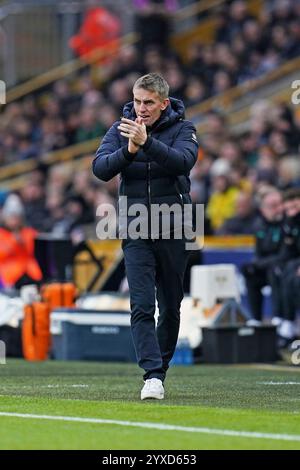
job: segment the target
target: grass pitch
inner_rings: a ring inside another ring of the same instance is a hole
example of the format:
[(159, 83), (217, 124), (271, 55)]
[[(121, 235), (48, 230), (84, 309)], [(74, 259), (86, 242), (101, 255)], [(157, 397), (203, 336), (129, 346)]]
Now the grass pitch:
[(0, 449), (171, 449), (300, 449), (300, 368), (273, 366), (214, 366), (198, 365), (187, 367), (174, 366), (170, 369), (166, 383), (166, 399), (162, 401), (140, 402), (139, 395), (142, 385), (141, 372), (136, 365), (84, 362), (58, 362), (30, 363), (20, 360), (10, 360), (7, 365), (0, 365)]

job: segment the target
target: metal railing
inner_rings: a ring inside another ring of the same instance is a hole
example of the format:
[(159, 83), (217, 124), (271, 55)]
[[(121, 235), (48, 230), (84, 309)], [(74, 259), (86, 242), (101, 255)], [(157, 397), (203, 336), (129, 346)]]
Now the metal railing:
[[(3, 46), (0, 52), (0, 76), (6, 83), (8, 88), (38, 75), (72, 59), (73, 55), (72, 51), (68, 44), (70, 37), (77, 33), (82, 20), (82, 16), (86, 6), (85, 1), (73, 0), (29, 0), (15, 1), (11, 0), (0, 6), (0, 34)], [(126, 34), (129, 30), (131, 13), (123, 0), (102, 0), (101, 5), (108, 6), (122, 17), (123, 30)]]
[[(31, 52), (34, 54), (34, 67), (30, 69), (36, 76), (26, 81), (22, 84), (10, 90), (7, 95), (7, 103), (20, 98), (26, 94), (30, 93), (59, 79), (67, 76), (89, 65), (96, 64), (100, 57), (105, 57), (105, 52), (102, 48), (93, 52), (89, 57), (84, 60), (80, 59), (66, 60), (66, 57), (70, 58), (71, 51), (68, 45), (68, 40), (70, 36), (76, 32), (76, 22), (75, 18), (66, 20), (65, 16), (78, 15), (82, 8), (82, 2), (71, 1), (59, 3), (60, 7), (60, 13), (51, 7), (51, 15), (62, 15), (60, 31), (62, 32), (57, 31), (57, 16), (56, 18), (56, 26), (49, 32), (48, 39), (52, 45), (50, 46), (51, 50), (58, 52), (58, 56), (43, 49), (42, 60), (39, 59), (42, 48), (39, 52), (32, 50), (30, 53), (20, 53), (20, 63), (13, 59), (16, 55), (15, 38), (13, 37), (15, 30), (14, 24), (16, 20), (11, 20), (13, 13), (12, 7), (2, 10), (5, 17), (5, 21), (11, 21), (7, 34), (5, 57), (3, 59), (3, 63), (6, 63), (6, 70), (1, 71), (8, 88), (16, 81), (16, 77), (19, 73), (23, 74), (22, 70), (17, 71), (16, 66), (22, 69), (25, 55), (31, 57)], [(202, 13), (207, 12), (225, 2), (225, 0), (201, 0), (181, 9), (174, 13), (174, 23), (177, 29), (179, 24), (186, 23), (191, 31), (191, 23), (186, 21)], [(135, 44), (139, 37), (133, 33), (126, 33), (121, 40), (122, 44)], [(175, 32), (173, 36), (174, 40), (171, 42), (176, 45), (176, 37), (178, 36), (177, 44), (181, 44), (181, 35)], [(48, 4), (52, 4), (54, 0), (46, 0), (38, 7), (43, 10)], [(41, 22), (44, 30), (47, 17), (46, 13), (49, 10), (45, 10), (45, 21)], [(31, 24), (27, 23), (28, 35), (32, 38), (30, 31)], [(28, 61), (25, 61), (26, 67), (24, 73), (28, 75)], [(199, 27), (199, 20), (196, 19), (197, 31)], [(36, 42), (42, 44), (37, 35)], [(69, 5), (66, 11), (65, 3)], [(48, 17), (48, 23), (51, 24), (51, 20)], [(35, 22), (39, 21), (38, 14)], [(1, 22), (1, 8), (0, 10), (0, 20)], [(203, 23), (207, 22), (206, 18)], [(19, 32), (18, 37), (22, 34)], [(20, 26), (22, 31), (22, 23)]]
[(177, 12), (175, 14), (176, 19), (182, 21), (196, 16), (202, 13), (208, 12), (212, 9), (225, 3), (226, 0), (203, 0), (194, 3), (190, 5), (183, 8)]
[[(102, 58), (106, 57), (108, 53), (102, 48), (94, 50), (85, 60), (78, 58), (58, 66), (12, 89), (7, 92), (7, 104), (22, 97), (54, 82), (69, 75), (97, 62)], [(125, 47), (136, 42), (137, 41), (137, 37), (135, 33), (129, 33), (122, 38), (121, 47)]]
[[(185, 23), (184, 18), (193, 15), (196, 20), (194, 25), (181, 31), (174, 35), (171, 41), (172, 44), (183, 59), (190, 44), (194, 42), (208, 43), (212, 43), (214, 40), (217, 23), (216, 15), (210, 14), (212, 9), (222, 5), (225, 1), (211, 0), (209, 1), (197, 2), (197, 3), (186, 8), (178, 12), (178, 17), (182, 18), (181, 22)], [(247, 0), (247, 6), (249, 11), (252, 15), (257, 16), (263, 4), (263, 0)], [(203, 20), (199, 23), (199, 15), (206, 12), (210, 13), (205, 16)]]
[[(300, 58), (298, 57), (285, 63), (278, 68), (254, 80), (248, 81), (238, 86), (234, 87), (223, 93), (212, 97), (197, 105), (187, 108), (187, 118), (198, 122), (203, 115), (211, 109), (218, 109), (224, 112), (229, 112), (232, 104), (249, 93), (253, 93), (252, 94), (269, 83), (283, 78), (283, 77), (299, 70), (300, 66)], [(246, 111), (239, 110), (239, 118), (245, 117), (248, 115)], [(283, 95), (286, 96), (286, 91), (288, 91), (291, 95), (291, 90), (285, 90), (283, 90)], [(204, 130), (203, 125), (200, 130)]]

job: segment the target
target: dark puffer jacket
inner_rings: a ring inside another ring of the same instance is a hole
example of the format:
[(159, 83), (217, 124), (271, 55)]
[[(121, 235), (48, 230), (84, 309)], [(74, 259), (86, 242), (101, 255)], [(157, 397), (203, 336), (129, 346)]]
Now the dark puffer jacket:
[[(197, 160), (198, 146), (195, 129), (192, 123), (184, 119), (184, 104), (179, 100), (170, 98), (170, 104), (162, 114), (160, 118), (148, 132), (148, 138), (144, 146), (134, 156), (127, 151), (128, 139), (121, 136), (118, 129), (119, 121), (114, 124), (104, 137), (93, 162), (93, 172), (100, 180), (107, 181), (120, 173), (120, 181), (119, 196), (127, 196), (128, 207), (135, 203), (149, 204), (160, 204), (187, 203), (192, 202), (189, 195), (190, 187), (189, 173)], [(133, 102), (126, 104), (123, 111), (124, 118), (135, 120), (136, 116), (134, 109)]]

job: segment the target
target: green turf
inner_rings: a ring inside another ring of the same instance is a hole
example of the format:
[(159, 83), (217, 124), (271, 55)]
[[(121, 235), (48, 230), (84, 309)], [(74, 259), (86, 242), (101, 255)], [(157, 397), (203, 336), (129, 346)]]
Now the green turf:
[[(24, 361), (9, 361), (7, 365), (0, 367), (0, 412), (7, 412), (137, 421), (256, 432), (300, 435), (300, 368), (276, 367), (269, 370), (265, 368), (241, 366), (212, 366), (174, 367), (170, 369), (166, 383), (166, 399), (161, 402), (139, 402), (139, 392), (142, 385), (140, 370), (135, 365), (67, 362), (28, 363)], [(0, 416), (0, 449), (217, 449), (300, 449), (300, 442), (278, 441), (266, 439), (211, 435), (125, 427), (117, 425), (50, 421)], [(283, 385), (269, 385), (271, 383), (283, 383)]]

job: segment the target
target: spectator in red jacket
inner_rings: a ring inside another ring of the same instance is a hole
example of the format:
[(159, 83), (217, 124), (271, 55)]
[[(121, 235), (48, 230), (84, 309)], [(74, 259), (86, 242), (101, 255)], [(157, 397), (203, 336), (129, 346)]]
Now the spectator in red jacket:
[(78, 34), (72, 37), (70, 41), (70, 45), (77, 55), (81, 57), (87, 57), (96, 49), (101, 49), (105, 52), (105, 56), (99, 58), (99, 63), (106, 63), (111, 60), (114, 53), (118, 51), (119, 47), (119, 40), (121, 29), (121, 24), (118, 18), (106, 9), (101, 7), (90, 7), (87, 11), (82, 25)]
[(34, 229), (25, 226), (24, 219), (24, 208), (20, 200), (17, 195), (11, 193), (6, 200), (1, 213), (2, 225), (0, 229), (0, 278), (2, 286), (7, 287), (14, 287), (19, 288), (24, 285), (28, 284), (37, 283), (42, 279), (42, 274), (38, 264), (34, 256), (34, 240), (37, 233)]

